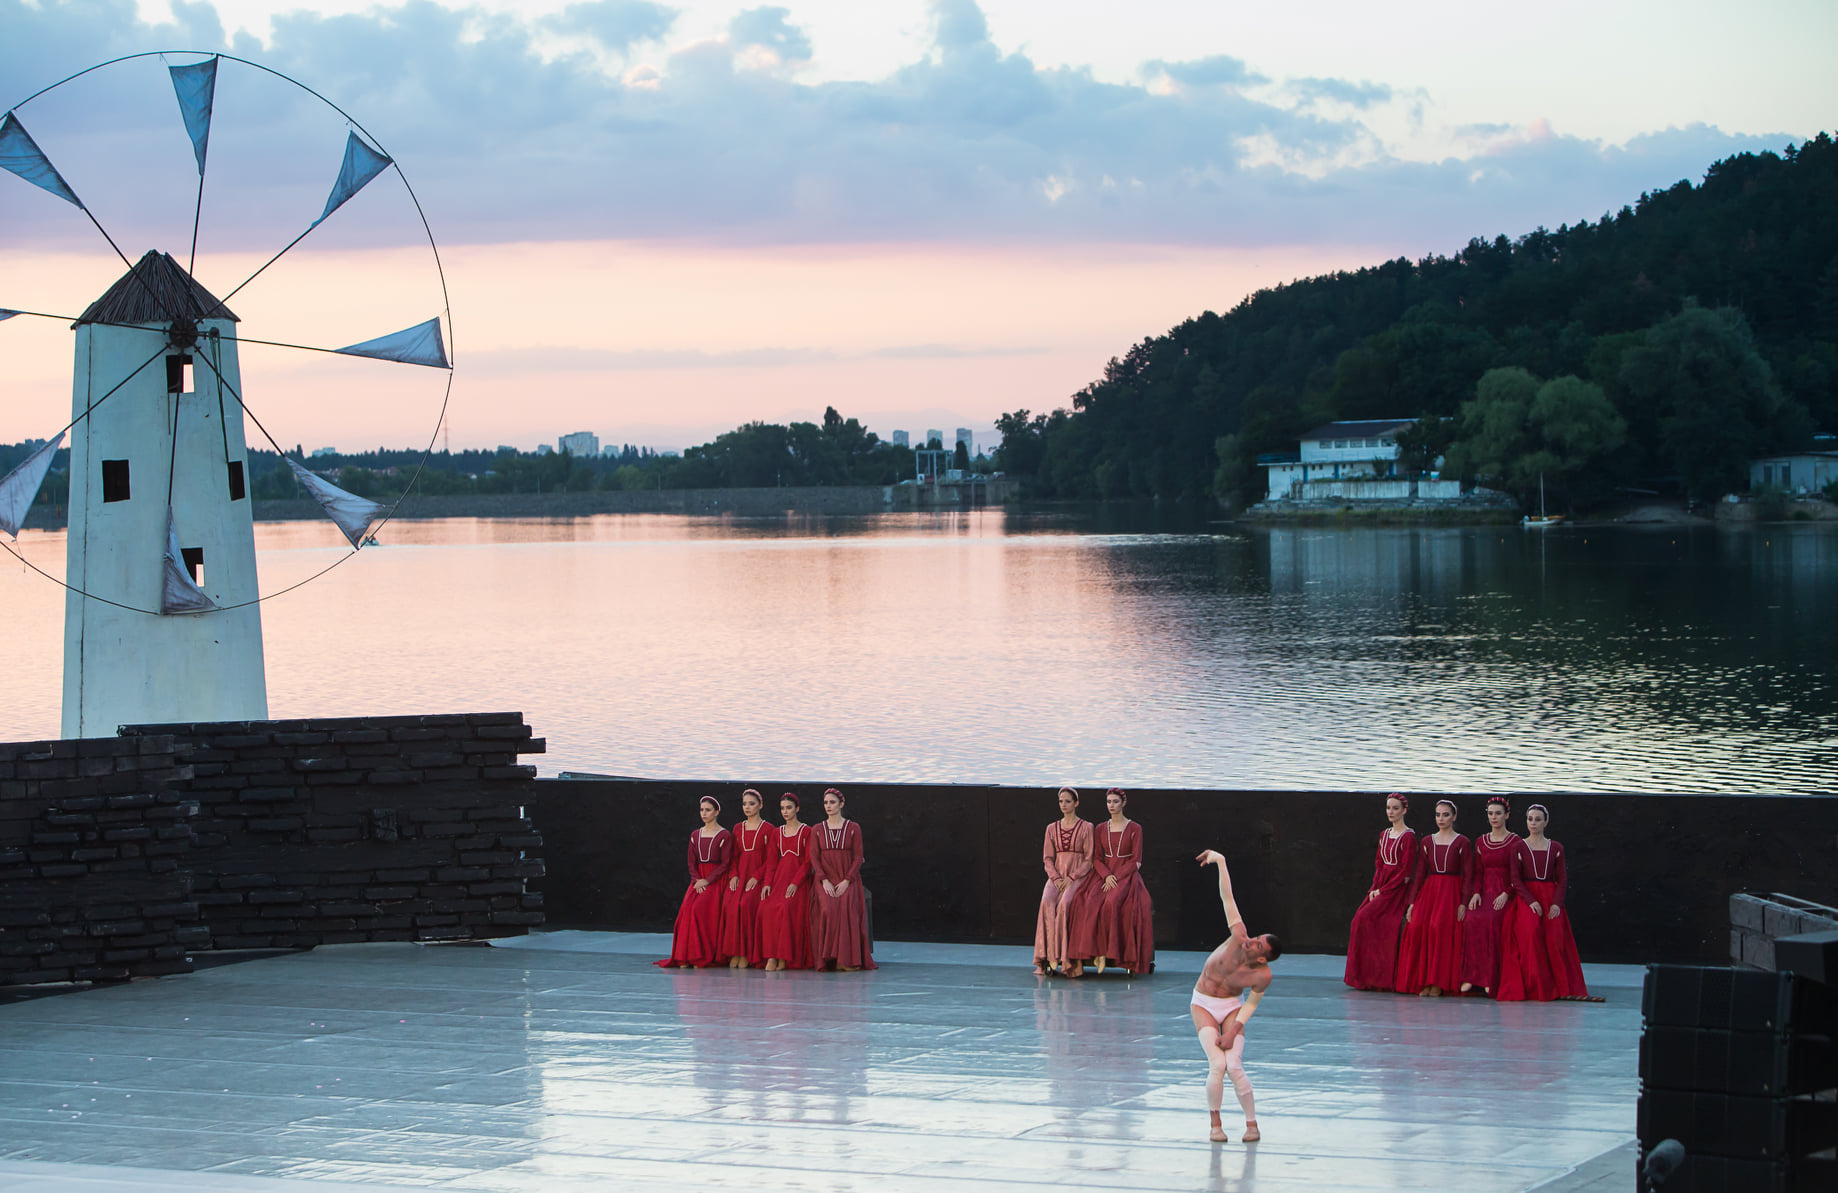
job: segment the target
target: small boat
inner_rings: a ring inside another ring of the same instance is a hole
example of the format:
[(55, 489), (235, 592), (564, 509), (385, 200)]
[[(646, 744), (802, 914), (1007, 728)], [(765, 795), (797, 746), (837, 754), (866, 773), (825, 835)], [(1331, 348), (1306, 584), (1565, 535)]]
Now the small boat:
[(1546, 512), (1543, 474), (1541, 472), (1540, 481), (1540, 506), (1538, 515), (1527, 515), (1522, 518), (1522, 526), (1531, 529), (1548, 529), (1563, 523), (1565, 515), (1551, 515)]

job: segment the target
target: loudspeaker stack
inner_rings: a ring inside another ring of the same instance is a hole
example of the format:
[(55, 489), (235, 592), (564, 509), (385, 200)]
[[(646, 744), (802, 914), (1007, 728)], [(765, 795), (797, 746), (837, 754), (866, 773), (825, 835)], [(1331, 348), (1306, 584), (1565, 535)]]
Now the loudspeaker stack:
[(1640, 1091), (1637, 1115), (1640, 1163), (1661, 1140), (1676, 1139), (1686, 1150), (1685, 1164), (1663, 1184), (1663, 1193), (1829, 1193), (1838, 1189), (1838, 1167), (1833, 1151), (1838, 1136), (1838, 989), (1788, 973), (1659, 965), (1649, 967), (1643, 994), (1644, 1027), (1639, 1056)]

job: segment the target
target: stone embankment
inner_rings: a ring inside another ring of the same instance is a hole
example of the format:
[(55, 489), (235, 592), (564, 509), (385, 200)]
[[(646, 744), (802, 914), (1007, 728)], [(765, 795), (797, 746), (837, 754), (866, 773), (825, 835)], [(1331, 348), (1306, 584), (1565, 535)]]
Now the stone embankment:
[(1364, 522), (1408, 524), (1468, 524), (1509, 523), (1520, 517), (1519, 503), (1507, 493), (1477, 488), (1455, 497), (1389, 496), (1370, 497), (1333, 495), (1303, 500), (1268, 500), (1249, 507), (1241, 516), (1250, 521), (1323, 523)]

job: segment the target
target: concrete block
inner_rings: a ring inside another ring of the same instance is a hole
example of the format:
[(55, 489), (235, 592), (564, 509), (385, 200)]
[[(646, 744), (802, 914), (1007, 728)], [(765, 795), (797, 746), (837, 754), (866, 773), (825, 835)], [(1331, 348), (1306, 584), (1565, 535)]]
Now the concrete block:
[(1746, 935), (1743, 944), (1744, 951), (1743, 963), (1752, 967), (1770, 971), (1775, 970), (1774, 945), (1773, 940), (1768, 936), (1756, 934)]

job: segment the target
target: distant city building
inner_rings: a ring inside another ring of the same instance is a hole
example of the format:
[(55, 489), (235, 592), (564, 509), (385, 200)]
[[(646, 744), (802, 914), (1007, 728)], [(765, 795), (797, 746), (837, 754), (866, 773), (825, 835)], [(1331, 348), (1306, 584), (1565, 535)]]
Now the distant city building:
[(567, 452), (578, 458), (590, 458), (600, 455), (600, 442), (598, 436), (592, 432), (582, 431), (559, 436), (557, 450)]
[(608, 442), (602, 446), (598, 454), (602, 457), (614, 457), (618, 456), (622, 453), (622, 449), (620, 445)]
[(928, 429), (926, 433), (926, 438), (924, 446), (929, 447), (935, 442), (942, 445), (943, 441), (942, 432), (940, 429)]
[(498, 445), (496, 451), (498, 454), (509, 453), (515, 454), (518, 449), (510, 445)]
[(316, 458), (337, 455), (336, 448), (327, 446), (313, 449), (310, 453), (310, 458)]
[(973, 431), (969, 428), (960, 427), (955, 430), (955, 443), (963, 445), (967, 454), (974, 456), (975, 452)]
[(555, 449), (548, 444), (544, 443), (539, 445), (536, 450), (536, 454), (542, 456), (554, 453)]
[(910, 447), (909, 434), (906, 430), (893, 430), (890, 434), (890, 441), (893, 445), (901, 447)]

